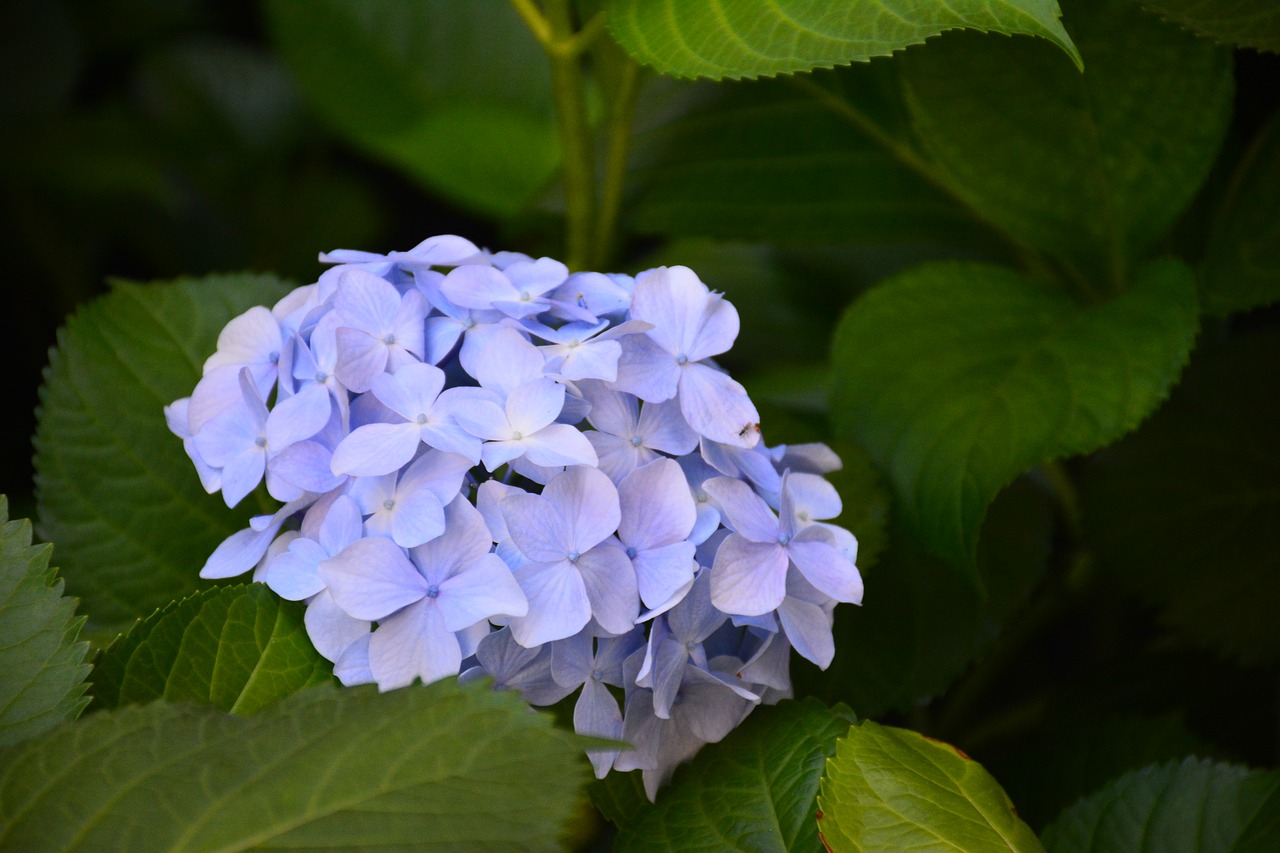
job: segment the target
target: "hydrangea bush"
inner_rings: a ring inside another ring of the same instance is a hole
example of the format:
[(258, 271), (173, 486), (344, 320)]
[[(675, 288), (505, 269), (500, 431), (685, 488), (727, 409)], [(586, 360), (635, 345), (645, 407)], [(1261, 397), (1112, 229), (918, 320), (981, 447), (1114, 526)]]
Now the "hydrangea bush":
[(464, 681), (487, 677), (536, 705), (551, 705), (578, 691), (573, 724), (579, 733), (627, 743), (631, 749), (592, 751), (595, 772), (642, 769), (649, 798), (678, 764), (727, 734), (758, 705), (789, 696), (791, 650), (825, 669), (833, 658), (832, 611), (838, 602), (860, 603), (863, 591), (852, 533), (827, 521), (841, 514), (841, 498), (823, 475), (841, 466), (825, 444), (768, 447), (749, 394), (712, 360), (730, 349), (740, 329), (736, 309), (686, 267), (658, 267), (635, 276), (573, 273), (555, 259), (483, 251), (459, 236), (440, 236), (388, 255), (343, 250), (321, 256), (333, 265), (313, 284), (296, 289), (270, 309), (255, 306), (226, 325), (192, 395), (167, 406), (166, 415), (208, 490), (234, 506), (261, 484), (282, 507), (228, 538), (209, 558), (200, 576), (218, 580), (250, 572), (284, 599), (306, 601), (306, 632), (344, 684), (376, 683), (382, 691), (457, 675)]

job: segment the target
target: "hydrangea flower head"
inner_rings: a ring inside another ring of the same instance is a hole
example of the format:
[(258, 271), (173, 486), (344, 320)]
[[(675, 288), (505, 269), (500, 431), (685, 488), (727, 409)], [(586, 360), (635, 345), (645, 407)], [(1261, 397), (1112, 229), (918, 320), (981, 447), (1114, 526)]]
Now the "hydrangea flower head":
[(548, 706), (576, 693), (575, 726), (580, 732), (630, 744), (588, 753), (597, 774), (640, 768), (651, 798), (677, 765), (730, 731), (757, 705), (788, 697), (791, 650), (825, 668), (833, 658), (832, 611), (838, 602), (861, 603), (854, 535), (830, 522), (842, 510), (839, 496), (822, 476), (840, 464), (824, 444), (767, 448), (756, 409), (744, 388), (714, 361), (734, 344), (740, 325), (735, 308), (685, 267), (658, 267), (632, 277), (570, 271), (554, 259), (484, 251), (459, 236), (444, 235), (387, 255), (341, 249), (320, 256), (333, 267), (272, 307), (256, 307), (229, 322), (191, 395), (166, 407), (165, 416), (207, 489), (233, 506), (261, 485), (284, 506), (228, 538), (208, 559), (201, 576), (221, 579), (251, 571), (283, 598), (306, 601), (306, 631), (344, 684), (375, 682), (383, 690), (454, 676), (493, 679), (495, 689), (517, 689), (529, 703)]

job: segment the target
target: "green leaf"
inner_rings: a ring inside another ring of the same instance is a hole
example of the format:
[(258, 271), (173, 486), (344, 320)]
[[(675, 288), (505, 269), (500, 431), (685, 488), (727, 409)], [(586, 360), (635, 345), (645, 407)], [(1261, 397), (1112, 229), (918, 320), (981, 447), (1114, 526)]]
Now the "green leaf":
[(13, 850), (126, 849), (133, 851), (200, 851), (275, 848), (343, 850), (385, 849), (560, 850), (589, 772), (577, 737), (553, 728), (548, 715), (533, 713), (515, 694), (460, 687), (452, 680), (380, 694), (373, 687), (308, 690), (254, 717), (229, 716), (209, 708), (154, 703), (90, 715), (39, 740), (0, 753), (0, 847)]
[(1014, 807), (996, 781), (978, 764), (952, 746), (910, 731), (863, 721), (836, 743), (836, 756), (828, 761), (818, 801), (822, 812), (818, 825), (829, 850), (888, 850), (1043, 851), (1033, 832), (1018, 818)]
[(302, 689), (329, 680), (331, 665), (314, 650), (303, 623), (305, 605), (283, 600), (261, 584), (214, 588), (174, 603), (135, 625), (128, 634), (119, 638), (99, 657), (94, 670), (94, 708), (157, 700), (206, 702), (231, 713), (250, 715)]
[(265, 5), (270, 30), (312, 109), (350, 142), (397, 167), (428, 188), (483, 213), (506, 217), (519, 211), (544, 189), (560, 164), (547, 59), (510, 3), (382, 0), (272, 0)]
[(866, 122), (892, 126), (896, 85), (891, 67), (875, 64), (798, 80), (689, 86), (666, 83), (669, 99), (651, 104), (645, 112), (675, 117), (636, 135), (629, 183), (635, 194), (627, 223), (637, 231), (685, 237), (704, 236), (797, 245), (843, 242), (865, 244), (942, 241), (979, 251), (993, 245), (991, 233), (956, 201), (894, 158), (890, 146), (905, 145), (892, 136), (873, 137), (866, 132)]
[(1200, 269), (1202, 302), (1209, 313), (1223, 315), (1273, 303), (1280, 299), (1280, 112), (1257, 136), (1240, 164), (1217, 214), (1205, 259)]
[(191, 393), (225, 323), (251, 306), (273, 302), (285, 293), (283, 283), (270, 276), (237, 275), (181, 280), (153, 287), (118, 282), (111, 294), (80, 309), (61, 331), (44, 378), (36, 437), (36, 481), (41, 537), (58, 543), (68, 591), (80, 597), (87, 615), (101, 627), (119, 627), (199, 588), (198, 571), (209, 554), (228, 535), (247, 526), (250, 506), (228, 510), (219, 498), (206, 495), (180, 441), (167, 428), (162, 407)]
[(834, 751), (835, 742), (848, 728), (853, 718), (843, 709), (832, 710), (814, 699), (757, 709), (741, 726), (719, 743), (705, 747), (689, 766), (677, 772), (671, 786), (659, 792), (655, 806), (635, 813), (634, 819), (620, 824), (615, 851), (787, 851), (820, 849), (814, 820), (815, 800), (824, 763)]
[(61, 596), (63, 584), (49, 564), (52, 545), (31, 546), (32, 531), (29, 520), (9, 521), (8, 498), (0, 494), (0, 748), (40, 734), (58, 724), (76, 718), (88, 702), (84, 695), (89, 667), (84, 661), (89, 644), (77, 640), (84, 617), (75, 618), (76, 600)]
[(1103, 718), (1077, 713), (1064, 718), (1054, 717), (1039, 727), (1029, 740), (1019, 740), (1002, 760), (985, 757), (986, 765), (1015, 800), (1021, 817), (1032, 827), (1044, 827), (1066, 807), (1127, 771), (1139, 769), (1151, 763), (1179, 759), (1191, 754), (1206, 755), (1207, 747), (1171, 715), (1154, 718), (1129, 716)]
[(1264, 51), (1280, 52), (1280, 7), (1271, 0), (1142, 0), (1142, 5), (1164, 18), (1177, 23), (1201, 35), (1222, 43), (1239, 47), (1249, 47)]
[(1121, 281), (1127, 266), (1140, 258), (1169, 227), (1208, 174), (1231, 116), (1233, 84), (1230, 53), (1142, 12), (1130, 0), (1080, 0), (1067, 6), (1067, 22), (1086, 61), (1083, 75), (1065, 65), (1052, 49), (1032, 41), (956, 33), (900, 58), (905, 98), (924, 153), (933, 160), (940, 179), (977, 211), (1021, 241), (1081, 263), (1088, 272)]
[(613, 35), (638, 61), (655, 67), (659, 72), (680, 77), (739, 78), (792, 73), (863, 61), (893, 53), (950, 29), (967, 28), (1010, 34), (1019, 33), (1047, 38), (1080, 65), (1079, 55), (1059, 20), (1059, 8), (1053, 0), (1013, 0), (910, 3), (905, 0), (859, 0), (838, 4), (805, 0), (723, 0), (715, 4), (687, 3), (676, 0), (612, 0), (608, 5), (608, 26)]
[(1164, 399), (1186, 360), (1199, 324), (1194, 280), (1186, 268), (1174, 261), (1159, 261), (1142, 270), (1132, 289), (1105, 303), (1084, 307), (1056, 286), (1032, 281), (1004, 267), (962, 262), (926, 264), (884, 282), (857, 301), (844, 316), (834, 341), (832, 415), (837, 428), (863, 444), (888, 475), (897, 494), (896, 510), (927, 548), (956, 565), (971, 565), (980, 524), (987, 507), (1001, 487), (1036, 464), (1101, 448), (1133, 429)]
[(1250, 662), (1280, 660), (1280, 528), (1274, 522), (1280, 515), (1280, 462), (1275, 447), (1280, 425), (1280, 336), (1272, 331), (1243, 335), (1198, 353), (1166, 406), (1139, 431), (1104, 454), (1085, 471), (1081, 490), (1086, 533), (1101, 565), (1161, 608), (1163, 619), (1181, 633)]
[(864, 569), (865, 607), (837, 607), (834, 630), (838, 653), (825, 673), (803, 664), (792, 668), (797, 692), (814, 694), (827, 701), (848, 703), (861, 717), (877, 717), (888, 711), (907, 711), (943, 693), (1001, 633), (1005, 621), (1021, 606), (1044, 575), (1052, 540), (1053, 514), (1044, 494), (1022, 479), (998, 495), (985, 521), (976, 560), (982, 591), (948, 565), (923, 552), (898, 530), (887, 553), (868, 571)]
[[(1252, 821), (1263, 817), (1261, 808), (1280, 786), (1280, 772), (1250, 771), (1238, 766), (1188, 759), (1180, 764), (1174, 763), (1149, 767), (1123, 776), (1065, 811), (1043, 833), (1044, 846), (1052, 853), (1082, 853), (1086, 851), (1159, 850), (1163, 853), (1188, 853), (1231, 850)], [(1280, 833), (1272, 832), (1264, 849), (1275, 849), (1280, 843)]]

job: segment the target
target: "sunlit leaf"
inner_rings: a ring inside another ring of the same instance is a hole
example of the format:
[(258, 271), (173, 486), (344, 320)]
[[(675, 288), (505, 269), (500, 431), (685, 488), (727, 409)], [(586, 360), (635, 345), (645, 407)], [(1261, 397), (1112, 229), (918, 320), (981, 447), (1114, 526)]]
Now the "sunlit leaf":
[(199, 568), (224, 537), (246, 526), (251, 511), (247, 503), (229, 511), (218, 497), (206, 496), (180, 441), (167, 429), (162, 407), (192, 392), (205, 359), (214, 351), (219, 330), (233, 317), (255, 305), (273, 302), (284, 294), (284, 284), (273, 277), (242, 275), (180, 280), (166, 285), (117, 284), (111, 294), (81, 309), (62, 330), (45, 376), (36, 440), (36, 480), (41, 536), (57, 543), (68, 591), (82, 598), (82, 608), (97, 625), (119, 627), (197, 589)]
[(313, 648), (303, 623), (304, 605), (282, 600), (267, 588), (257, 584), (211, 589), (174, 603), (139, 623), (104, 651), (94, 666), (94, 708), (157, 700), (206, 702), (231, 713), (251, 714), (304, 688), (327, 681), (332, 667)]
[(62, 596), (63, 584), (49, 564), (52, 545), (32, 546), (30, 521), (8, 519), (8, 498), (0, 494), (0, 747), (40, 734), (58, 724), (76, 718), (87, 703), (85, 679), (91, 668), (83, 661), (89, 645), (77, 640), (84, 617), (75, 617), (76, 601)]
[(0, 848), (20, 850), (108, 849), (138, 851), (197, 851), (259, 848), (349, 850), (385, 849), (560, 850), (589, 774), (577, 737), (554, 728), (548, 715), (532, 713), (516, 695), (444, 682), (379, 695), (373, 687), (307, 690), (252, 718), (227, 715), (213, 709), (160, 703), (92, 714), (43, 738), (0, 752)]
[(1130, 431), (1164, 399), (1187, 358), (1199, 322), (1194, 281), (1183, 265), (1167, 260), (1147, 267), (1130, 290), (1108, 301), (1086, 307), (1055, 286), (1034, 282), (1007, 268), (969, 263), (928, 264), (894, 277), (868, 292), (847, 311), (834, 341), (832, 415), (837, 427), (863, 444), (889, 476), (898, 499), (894, 509), (926, 546), (956, 565), (970, 565), (985, 508), (1005, 484), (1037, 463), (1101, 448)]
[(995, 4), (973, 1), (912, 3), (901, 0), (860, 0), (839, 4), (806, 0), (723, 0), (714, 4), (684, 3), (677, 0), (612, 0), (608, 5), (609, 30), (636, 59), (664, 73), (682, 77), (736, 78), (765, 76), (812, 70), (885, 56), (950, 29), (967, 28), (1010, 34), (1021, 33), (1047, 38), (1078, 63), (1079, 55), (1060, 23), (1058, 5), (1052, 0), (1003, 0)]
[[(1265, 817), (1261, 809), (1280, 787), (1280, 772), (1251, 771), (1237, 766), (1188, 759), (1183, 762), (1152, 766), (1125, 775), (1064, 811), (1043, 833), (1044, 846), (1052, 853), (1079, 853), (1121, 850), (1159, 850), (1163, 853), (1194, 853), (1231, 850), (1253, 821)], [(1265, 846), (1252, 849), (1274, 849), (1280, 842), (1274, 820)]]
[(851, 851), (906, 850), (1043, 851), (1033, 832), (1022, 822), (1001, 787), (982, 767), (954, 747), (914, 732), (863, 721), (836, 743), (836, 756), (828, 761), (819, 796), (819, 829), (830, 850)]

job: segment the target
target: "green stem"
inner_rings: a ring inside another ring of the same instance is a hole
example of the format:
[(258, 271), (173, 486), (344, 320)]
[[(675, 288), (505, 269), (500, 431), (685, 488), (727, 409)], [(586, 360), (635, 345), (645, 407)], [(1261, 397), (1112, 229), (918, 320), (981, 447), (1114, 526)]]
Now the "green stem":
[(628, 57), (624, 61), (609, 110), (604, 177), (594, 243), (593, 268), (606, 265), (611, 258), (625, 185), (628, 152), (632, 133), (632, 126), (639, 89), (640, 66)]
[(586, 104), (584, 76), (580, 58), (586, 43), (574, 29), (570, 0), (548, 0), (545, 16), (551, 37), (544, 44), (550, 63), (553, 91), (557, 109), (562, 155), (566, 213), (566, 263), (573, 270), (586, 268), (592, 257), (592, 243), (596, 201), (595, 168)]

